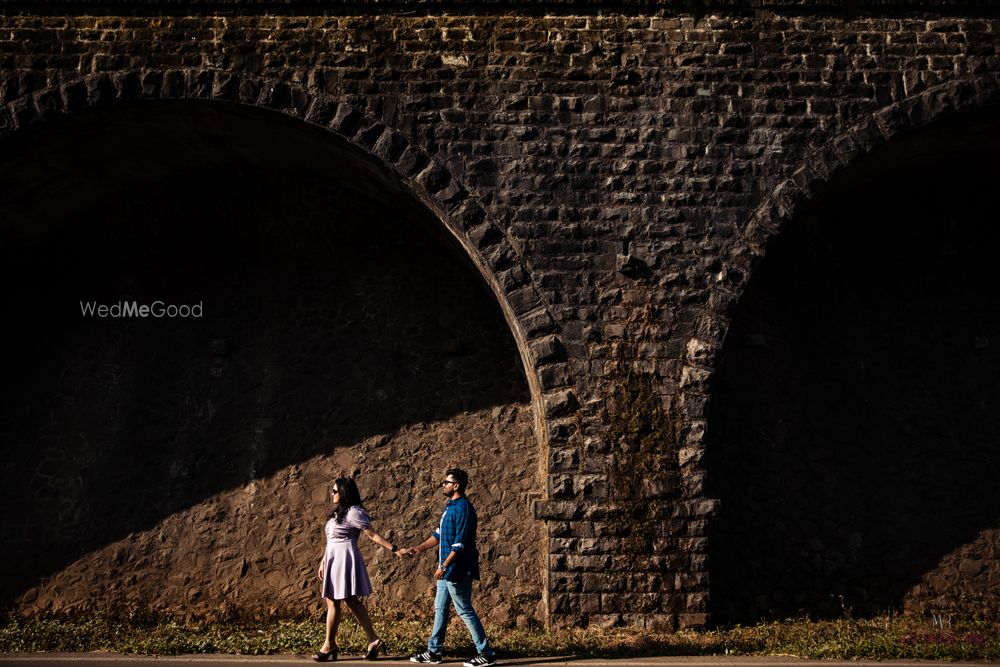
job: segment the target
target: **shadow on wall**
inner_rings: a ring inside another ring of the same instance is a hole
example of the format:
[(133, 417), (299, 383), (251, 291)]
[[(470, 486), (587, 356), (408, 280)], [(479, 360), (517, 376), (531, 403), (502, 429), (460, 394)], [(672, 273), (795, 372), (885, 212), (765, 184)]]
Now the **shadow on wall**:
[(741, 622), (806, 613), (815, 616), (876, 613), (891, 609), (987, 616), (1000, 607), (995, 581), (1000, 574), (1000, 463), (1000, 284), (995, 255), (999, 243), (995, 175), (999, 167), (1000, 123), (993, 109), (931, 128), (860, 163), (772, 243), (735, 312), (713, 388), (708, 445), (709, 494), (722, 499), (721, 515), (711, 528), (711, 597), (715, 622)]
[[(528, 389), (512, 336), (493, 298), (467, 260), (434, 233), (435, 220), (373, 169), (319, 131), (282, 117), (207, 104), (155, 103), (82, 114), (8, 141), (0, 169), (0, 232), (7, 331), (0, 422), (3, 452), (0, 595), (5, 603), (81, 556), (219, 493), (376, 434), (496, 406), (529, 403)], [(82, 315), (81, 301), (109, 305), (134, 300), (141, 304), (201, 305), (202, 318), (101, 318)]]

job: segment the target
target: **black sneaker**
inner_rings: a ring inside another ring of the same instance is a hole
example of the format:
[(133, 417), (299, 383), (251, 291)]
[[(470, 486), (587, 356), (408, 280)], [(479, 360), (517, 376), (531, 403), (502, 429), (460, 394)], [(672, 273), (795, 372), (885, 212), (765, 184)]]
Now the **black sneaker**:
[(496, 656), (492, 655), (488, 657), (480, 654), (462, 663), (466, 667), (488, 667), (496, 665)]
[[(433, 664), (441, 664), (442, 660), (442, 655), (428, 650), (409, 657), (409, 661), (414, 663)], [(485, 664), (495, 664), (493, 663), (482, 663)]]

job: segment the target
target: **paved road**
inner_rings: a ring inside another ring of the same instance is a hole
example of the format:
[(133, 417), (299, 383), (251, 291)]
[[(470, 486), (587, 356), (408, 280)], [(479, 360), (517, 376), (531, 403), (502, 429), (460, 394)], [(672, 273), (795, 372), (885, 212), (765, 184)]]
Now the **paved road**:
[[(61, 654), (14, 654), (0, 655), (0, 666), (43, 667), (124, 667), (129, 664), (144, 667), (234, 667), (238, 665), (249, 667), (284, 667), (313, 664), (307, 656), (260, 656), (204, 655), (157, 657), (93, 653)], [(800, 667), (813, 663), (822, 667), (883, 667), (899, 665), (926, 665), (935, 663), (928, 661), (808, 661), (789, 656), (747, 657), (654, 657), (613, 660), (593, 659), (579, 659), (572, 656), (538, 658), (519, 658), (500, 661), (499, 666), (580, 667), (622, 667), (629, 665), (648, 667), (717, 667), (734, 664), (739, 667)], [(381, 667), (413, 665), (404, 659), (387, 658), (377, 661)], [(365, 666), (372, 667), (372, 662), (347, 657), (337, 661), (339, 665)], [(990, 665), (996, 667), (997, 663), (948, 662), (941, 665)], [(443, 667), (461, 667), (461, 660), (446, 660)]]

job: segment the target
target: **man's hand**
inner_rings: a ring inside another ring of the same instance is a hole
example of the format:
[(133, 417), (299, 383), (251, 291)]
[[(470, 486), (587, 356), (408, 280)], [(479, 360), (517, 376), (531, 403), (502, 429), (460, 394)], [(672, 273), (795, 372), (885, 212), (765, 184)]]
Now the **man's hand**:
[(417, 551), (415, 548), (411, 547), (412, 548), (399, 549), (396, 553), (399, 558), (407, 557), (411, 558), (416, 555)]
[(438, 580), (439, 580), (443, 579), (444, 575), (444, 570), (440, 567), (438, 567), (434, 574), (434, 578)]
[(318, 568), (317, 573), (317, 578), (321, 580), (323, 579), (323, 571), (322, 566)]

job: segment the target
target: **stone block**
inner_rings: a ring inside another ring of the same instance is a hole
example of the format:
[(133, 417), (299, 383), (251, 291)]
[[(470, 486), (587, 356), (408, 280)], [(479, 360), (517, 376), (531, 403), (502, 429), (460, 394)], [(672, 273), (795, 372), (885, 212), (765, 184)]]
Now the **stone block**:
[(244, 77), (239, 81), (238, 94), (238, 101), (242, 103), (251, 104), (256, 104), (261, 97), (262, 83), (258, 80), (246, 77)]
[(188, 99), (206, 99), (213, 96), (214, 76), (214, 72), (202, 70), (190, 72), (187, 77), (187, 89), (185, 94)]
[(685, 366), (682, 371), (681, 378), (679, 385), (679, 389), (689, 389), (697, 391), (703, 391), (706, 387), (713, 373), (710, 369), (694, 366)]
[(552, 418), (564, 416), (570, 413), (578, 407), (577, 400), (575, 394), (572, 390), (562, 390), (547, 394), (543, 397), (547, 417)]
[(550, 620), (553, 615), (564, 616), (575, 614), (579, 606), (578, 601), (578, 594), (568, 593), (555, 593), (549, 595), (548, 601)]
[(707, 613), (708, 611), (709, 600), (708, 593), (703, 591), (704, 592), (688, 593), (685, 597), (685, 609), (686, 613)]
[(531, 505), (535, 520), (571, 520), (579, 518), (582, 514), (582, 509), (579, 503), (572, 501), (557, 501), (543, 500), (536, 501)]
[(7, 109), (14, 122), (18, 128), (24, 128), (33, 124), (38, 118), (38, 113), (32, 101), (28, 99), (22, 98), (8, 105)]
[[(536, 289), (531, 284), (511, 292), (506, 295), (508, 303), (516, 316), (520, 317), (522, 313), (532, 312), (543, 306), (544, 302)], [(564, 415), (554, 415), (557, 416), (566, 416)]]
[(580, 574), (576, 573), (558, 573), (550, 576), (550, 592), (559, 594), (562, 593), (577, 593), (585, 591)]
[(565, 360), (566, 355), (566, 351), (557, 335), (547, 335), (529, 341), (528, 345), (535, 359), (535, 363), (540, 366)]
[(231, 73), (220, 73), (214, 77), (211, 92), (211, 96), (216, 99), (236, 102), (239, 98), (241, 77)]
[(62, 112), (62, 98), (60, 92), (54, 88), (50, 88), (38, 92), (33, 95), (34, 99), (34, 105), (40, 118), (44, 118)]
[(645, 628), (656, 632), (673, 632), (677, 630), (677, 620), (676, 616), (672, 614), (655, 613), (653, 614), (648, 614), (643, 617), (643, 623)]
[(550, 538), (548, 542), (548, 551), (553, 554), (560, 553), (577, 553), (578, 549), (578, 541), (573, 538)]
[[(550, 537), (569, 537), (574, 536), (571, 522), (567, 521), (555, 521), (548, 524), (548, 529)], [(532, 509), (534, 505), (539, 500), (533, 500), (531, 503)]]
[(709, 615), (706, 613), (683, 613), (678, 615), (678, 620), (677, 627), (682, 630), (689, 629), (700, 629), (705, 627), (709, 620)]
[(385, 130), (379, 138), (373, 148), (373, 153), (389, 163), (394, 163), (400, 158), (407, 147), (409, 143), (405, 136), (395, 131), (389, 130)]
[(573, 478), (571, 475), (559, 474), (550, 474), (548, 477), (548, 493), (549, 497), (557, 500), (564, 500), (574, 497), (573, 484)]
[(579, 463), (579, 451), (574, 447), (568, 447), (550, 446), (548, 454), (548, 462), (550, 472), (574, 472), (578, 469)]
[(93, 106), (98, 106), (108, 104), (118, 99), (118, 93), (109, 74), (99, 74), (101, 75), (91, 76), (85, 79), (87, 90), (88, 105)]
[(551, 611), (552, 607), (550, 600), (550, 611), (548, 619), (551, 626), (558, 628), (579, 627), (585, 627), (587, 624), (587, 616), (582, 614), (566, 612), (555, 613)]
[(609, 493), (608, 488), (608, 483), (606, 477), (602, 475), (586, 474), (580, 474), (575, 477), (574, 484), (574, 491), (576, 495), (585, 499), (606, 499)]
[(626, 578), (619, 573), (609, 572), (586, 572), (581, 574), (581, 588), (584, 592), (593, 593), (599, 593), (620, 591), (625, 589)]
[(538, 369), (539, 380), (543, 388), (560, 388), (570, 384), (571, 382), (570, 368), (568, 364), (555, 363), (547, 365)]
[(565, 561), (566, 567), (568, 571), (592, 572), (597, 571), (604, 571), (611, 567), (613, 562), (611, 556), (601, 555), (596, 556), (566, 556)]
[(601, 599), (600, 595), (583, 593), (578, 596), (577, 601), (578, 607), (575, 611), (581, 614), (595, 614), (600, 613), (601, 609), (600, 610)]
[(347, 104), (340, 104), (337, 108), (334, 116), (329, 125), (331, 129), (345, 137), (350, 138), (356, 135), (364, 120), (362, 113), (352, 106)]
[(428, 194), (433, 195), (447, 187), (451, 180), (451, 175), (438, 164), (432, 162), (425, 167), (416, 177), (416, 181)]
[(714, 354), (714, 345), (705, 341), (692, 338), (688, 342), (686, 346), (686, 357), (689, 362), (696, 364), (700, 364), (708, 361)]
[(84, 83), (81, 81), (61, 87), (61, 92), (63, 99), (63, 107), (68, 112), (83, 108), (87, 105), (87, 91)]
[(540, 309), (526, 313), (520, 319), (526, 335), (530, 337), (552, 333), (556, 326), (555, 322), (547, 310), (540, 308)]
[(593, 627), (607, 629), (621, 626), (625, 624), (621, 614), (591, 614), (588, 618), (588, 625)]
[(434, 194), (434, 198), (446, 211), (450, 212), (458, 210), (463, 202), (469, 197), (469, 192), (463, 185), (456, 180), (452, 179), (446, 186)]

